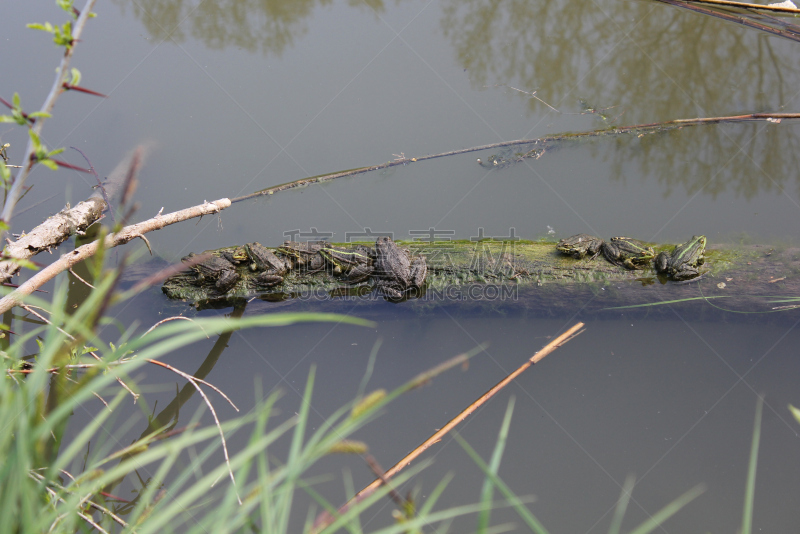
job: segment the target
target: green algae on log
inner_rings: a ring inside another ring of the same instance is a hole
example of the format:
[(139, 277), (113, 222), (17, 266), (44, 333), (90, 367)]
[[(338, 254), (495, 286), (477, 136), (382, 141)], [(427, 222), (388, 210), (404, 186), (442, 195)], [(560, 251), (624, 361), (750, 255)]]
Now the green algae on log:
[[(601, 310), (693, 298), (713, 299), (721, 307), (748, 311), (764, 309), (764, 297), (800, 298), (800, 248), (775, 249), (761, 245), (710, 245), (706, 250), (705, 275), (702, 280), (679, 283), (658, 278), (651, 268), (633, 271), (612, 265), (601, 258), (578, 260), (555, 251), (555, 243), (539, 241), (487, 241), (459, 241), (424, 243), (398, 243), (416, 255), (424, 255), (429, 266), (424, 290), (411, 295), (407, 303), (417, 306), (457, 306), (461, 308), (523, 309), (550, 315)], [(253, 297), (268, 301), (315, 302), (314, 306), (341, 300), (365, 303), (386, 300), (375, 291), (371, 279), (352, 286), (326, 270), (313, 273), (293, 271), (286, 276), (284, 282), (269, 288), (259, 287), (247, 266), (238, 265), (240, 280), (224, 295), (211, 282), (199, 282), (194, 272), (186, 271), (169, 278), (161, 288), (168, 297), (191, 302), (199, 307), (225, 307)], [(233, 251), (235, 246), (207, 252), (216, 255)], [(678, 310), (697, 305), (695, 300), (678, 305)], [(655, 245), (656, 251), (671, 250), (672, 245)], [(349, 250), (358, 244), (337, 244)]]

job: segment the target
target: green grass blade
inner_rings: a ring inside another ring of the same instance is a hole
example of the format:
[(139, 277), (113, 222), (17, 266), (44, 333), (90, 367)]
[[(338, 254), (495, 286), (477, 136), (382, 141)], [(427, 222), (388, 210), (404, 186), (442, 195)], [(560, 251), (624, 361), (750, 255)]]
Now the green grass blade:
[(76, 437), (72, 439), (68, 446), (61, 453), (51, 466), (49, 477), (57, 476), (58, 469), (66, 469), (69, 462), (86, 447), (86, 445), (99, 431), (104, 424), (123, 400), (127, 397), (128, 393), (123, 390), (118, 393), (108, 406), (101, 408), (88, 425), (86, 425)]
[[(345, 494), (352, 498), (357, 494), (353, 483), (352, 474), (348, 469), (343, 474), (343, 483), (345, 487)], [(363, 534), (363, 530), (361, 526), (360, 514), (355, 514), (345, 527), (353, 534)]]
[(453, 475), (448, 473), (437, 485), (431, 493), (423, 505), (419, 508), (418, 515), (423, 516), (428, 515), (439, 498), (442, 494), (453, 477)]
[[(507, 407), (489, 465), (489, 470), (496, 478), (498, 473), (506, 443), (515, 401), (513, 395), (509, 400)], [(481, 493), (481, 501), (486, 507), (479, 515), (477, 533), (483, 533), (488, 530), (491, 513), (491, 504), (493, 497), (493, 492), (494, 486), (490, 477), (485, 477)]]
[(281, 534), (288, 531), (289, 513), (291, 509), (297, 480), (306, 464), (300, 458), (303, 448), (303, 443), (310, 410), (316, 367), (312, 365), (309, 371), (305, 389), (293, 434), (286, 466), (287, 478), (282, 490), (283, 498), (277, 509), (279, 513), (276, 534)]
[(788, 405), (790, 411), (797, 421), (800, 423), (800, 409), (797, 408), (791, 405)]
[(726, 295), (720, 296), (695, 297), (680, 299), (641, 304), (603, 308), (603, 310), (608, 310), (623, 309), (656, 306), (700, 300), (707, 300), (721, 298), (732, 298), (732, 296)]
[[(322, 530), (311, 532), (331, 534), (337, 532), (351, 521), (352, 516), (360, 514), (378, 501), (384, 498), (391, 489), (385, 486), (381, 486), (362, 500), (352, 505), (340, 515), (334, 515), (334, 520)], [(416, 475), (432, 463), (429, 461), (422, 461), (393, 477), (392, 482), (395, 487), (399, 486), (412, 477)]]
[(744, 534), (750, 534), (752, 529), (752, 518), (755, 488), (756, 473), (757, 469), (758, 453), (760, 442), (761, 423), (763, 407), (763, 398), (759, 397), (757, 402), (751, 448), (746, 485), (745, 496), (743, 511), (741, 533)]
[(483, 470), (485, 475), (491, 479), (493, 483), (510, 502), (511, 505), (528, 527), (536, 534), (548, 534), (548, 532), (538, 519), (523, 505), (521, 501), (500, 478), (493, 474), (478, 453), (457, 433), (453, 436), (479, 468)]
[(626, 479), (623, 485), (622, 492), (618, 500), (609, 530), (609, 534), (619, 534), (622, 522), (631, 497), (631, 494), (635, 484), (635, 478), (633, 475), (629, 475)]
[(683, 507), (705, 491), (704, 486), (698, 485), (677, 498), (636, 528), (629, 534), (646, 534), (656, 529), (670, 517), (679, 511)]

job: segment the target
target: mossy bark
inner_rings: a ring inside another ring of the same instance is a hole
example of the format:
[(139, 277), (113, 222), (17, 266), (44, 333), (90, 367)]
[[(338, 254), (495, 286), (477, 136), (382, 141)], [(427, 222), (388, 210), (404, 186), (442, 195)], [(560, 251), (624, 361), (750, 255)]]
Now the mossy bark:
[[(524, 309), (548, 315), (579, 312), (612, 311), (608, 309), (698, 298), (706, 301), (706, 307), (742, 311), (765, 310), (792, 302), (768, 305), (765, 297), (800, 298), (800, 248), (777, 249), (759, 245), (710, 245), (706, 251), (705, 276), (699, 281), (679, 283), (661, 278), (650, 268), (632, 271), (611, 264), (602, 258), (577, 260), (557, 252), (553, 242), (531, 241), (504, 242), (496, 241), (469, 242), (453, 241), (433, 243), (399, 243), (416, 255), (424, 255), (429, 266), (424, 290), (410, 296), (406, 303), (421, 309), (443, 306), (474, 307), (503, 310)], [(269, 301), (315, 302), (314, 307), (342, 300), (365, 303), (385, 300), (374, 291), (371, 280), (354, 285), (348, 284), (328, 271), (313, 273), (291, 272), (282, 284), (269, 288), (259, 288), (246, 266), (237, 266), (242, 279), (224, 295), (215, 289), (212, 283), (200, 283), (192, 272), (181, 273), (167, 280), (162, 289), (171, 298), (189, 301), (200, 307), (219, 307), (255, 297)], [(670, 310), (678, 311), (697, 308), (697, 299), (671, 305)], [(672, 245), (655, 245), (656, 250), (671, 250)], [(639, 308), (652, 314), (656, 308)], [(210, 253), (219, 254), (226, 249), (219, 249)], [(355, 244), (339, 245), (346, 248)]]

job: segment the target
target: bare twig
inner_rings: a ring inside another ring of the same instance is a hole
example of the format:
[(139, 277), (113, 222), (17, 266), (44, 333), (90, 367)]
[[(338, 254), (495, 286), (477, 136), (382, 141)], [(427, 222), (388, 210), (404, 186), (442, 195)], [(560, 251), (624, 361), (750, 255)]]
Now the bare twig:
[(492, 87), (507, 87), (513, 90), (527, 95), (535, 99), (548, 107), (557, 113), (561, 113), (560, 111), (549, 104), (543, 100), (536, 96), (536, 90), (531, 92), (522, 90), (506, 84), (496, 84)]
[(76, 273), (74, 272), (75, 271), (71, 268), (67, 270), (75, 277), (82, 282), (87, 286), (92, 289), (96, 288), (91, 284), (85, 280)]
[[(52, 324), (49, 320), (34, 310), (34, 308), (50, 313), (48, 311), (40, 307), (31, 305), (22, 305), (21, 307), (30, 313), (34, 315), (47, 324)], [(136, 393), (120, 378), (116, 377), (117, 382), (134, 397), (134, 403), (137, 401), (140, 395)], [(57, 330), (70, 339), (74, 341), (76, 338), (56, 325)], [(101, 357), (92, 350), (89, 353), (95, 360), (102, 361)], [(108, 403), (99, 395), (93, 392), (96, 397), (100, 399), (108, 409)]]
[[(142, 157), (141, 150), (137, 150), (134, 154), (127, 174), (123, 184), (123, 191), (120, 203), (121, 208), (123, 208), (132, 202), (133, 196), (138, 186), (138, 182), (137, 175), (142, 162)], [(121, 224), (125, 224), (127, 220), (132, 214), (133, 206), (125, 216)]]
[[(230, 206), (230, 200), (225, 198), (164, 215), (125, 227), (118, 232), (107, 236), (103, 244), (104, 248), (109, 249), (128, 242), (148, 232), (160, 229), (166, 226), (192, 218), (216, 213)], [(81, 246), (66, 254), (62, 255), (60, 259), (45, 268), (31, 278), (10, 294), (0, 300), (0, 314), (21, 303), (23, 298), (58, 274), (78, 263), (94, 255), (100, 247), (100, 242), (94, 242)]]
[(789, 25), (789, 27), (779, 28), (753, 20), (751, 15), (747, 13), (731, 13), (699, 5), (695, 5), (694, 3), (681, 0), (658, 0), (658, 1), (731, 22), (795, 41), (800, 43), (800, 28), (795, 25)]
[(149, 362), (163, 367), (170, 370), (183, 377), (192, 384), (201, 396), (211, 412), (217, 427), (219, 431), (225, 460), (228, 467), (229, 473), (239, 505), (243, 504), (239, 495), (235, 479), (230, 463), (226, 442), (222, 428), (213, 405), (208, 398), (203, 390), (199, 387), (198, 382), (205, 384), (214, 389), (224, 397), (238, 411), (238, 409), (220, 390), (204, 381), (196, 378), (167, 364), (154, 360), (148, 360)]
[(748, 3), (739, 2), (735, 2), (727, 0), (691, 0), (692, 2), (709, 4), (746, 9), (751, 9), (784, 13), (800, 14), (800, 9), (780, 6), (778, 5), (768, 5)]
[(69, 147), (80, 153), (86, 162), (89, 167), (90, 172), (94, 175), (103, 198), (104, 202), (105, 202), (113, 223), (115, 223), (114, 211), (111, 205), (111, 202), (104, 186), (93, 166), (91, 162), (84, 152), (80, 149), (76, 147)]
[(143, 290), (155, 285), (160, 284), (165, 280), (173, 275), (186, 270), (209, 259), (212, 255), (204, 253), (198, 254), (181, 262), (164, 268), (146, 278), (141, 280), (130, 289), (126, 291), (126, 295), (132, 295), (138, 293)]
[[(555, 142), (580, 140), (593, 137), (637, 133), (642, 134), (689, 126), (730, 122), (757, 121), (779, 122), (785, 119), (800, 119), (800, 113), (754, 113), (742, 115), (705, 118), (684, 119), (655, 123), (609, 128), (574, 134), (561, 134), (533, 139), (522, 139), (507, 141), (412, 158), (403, 157), (399, 160), (305, 178), (274, 186), (246, 195), (234, 198), (230, 201), (234, 203), (260, 196), (271, 195), (281, 191), (337, 179), (400, 165), (485, 150), (522, 145), (540, 145), (522, 156), (539, 158), (544, 145)], [(659, 0), (671, 3), (679, 0)]]
[[(142, 336), (143, 337), (147, 335), (159, 326), (167, 322), (175, 320), (184, 320), (195, 323), (193, 319), (183, 316), (175, 316), (166, 318), (156, 323), (145, 332)], [(206, 331), (198, 324), (197, 326), (204, 332), (207, 338), (209, 337)]]
[(390, 487), (389, 495), (394, 502), (403, 509), (406, 510), (407, 501), (392, 487), (390, 485), (390, 481), (386, 478), (384, 470), (373, 456), (368, 453), (364, 458), (372, 473), (382, 481), (382, 484)]
[(59, 196), (59, 193), (56, 193), (48, 197), (40, 200), (16, 212), (17, 216), (21, 215), (30, 210), (34, 208), (51, 200), (57, 196)]
[[(127, 523), (123, 519), (119, 517), (110, 510), (88, 499), (88, 497), (83, 500), (89, 505), (107, 516), (108, 516), (123, 527), (127, 527)], [(52, 480), (46, 482), (51, 485), (52, 485), (61, 491), (68, 493), (72, 493), (69, 489)], [(45, 479), (41, 474), (33, 472), (31, 475), (36, 481), (44, 481)], [(74, 477), (69, 473), (62, 469), (60, 471), (74, 481)], [(51, 494), (58, 498), (62, 502), (66, 502), (54, 492)], [(52, 491), (49, 487), (48, 490)]]
[[(75, 513), (89, 524), (102, 533), (107, 534), (109, 533), (98, 524), (89, 516), (79, 511)], [(45, 487), (45, 490), (55, 499), (63, 503), (67, 502), (61, 497), (51, 487)], [(66, 514), (60, 514), (51, 525), (50, 531), (53, 531), (58, 523), (68, 515)], [(83, 498), (76, 508), (80, 509), (84, 501)]]
[[(151, 149), (153, 143), (143, 143), (121, 160), (111, 173), (105, 183), (86, 200), (81, 202), (74, 207), (67, 207), (15, 241), (9, 241), (5, 251), (6, 255), (16, 259), (27, 259), (45, 250), (51, 250), (74, 234), (82, 235), (89, 226), (101, 219), (103, 212), (107, 209), (113, 215), (110, 203), (121, 187), (129, 173), (135, 159), (141, 162)], [(0, 281), (9, 280), (19, 269), (18, 263), (12, 260), (0, 261)]]

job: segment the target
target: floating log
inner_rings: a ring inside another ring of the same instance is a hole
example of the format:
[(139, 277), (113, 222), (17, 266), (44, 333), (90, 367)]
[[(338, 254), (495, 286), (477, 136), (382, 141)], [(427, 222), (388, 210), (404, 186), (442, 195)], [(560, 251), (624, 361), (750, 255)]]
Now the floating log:
[[(693, 317), (722, 310), (741, 313), (782, 311), (781, 316), (797, 315), (791, 310), (800, 305), (800, 249), (771, 247), (762, 245), (709, 245), (706, 251), (705, 274), (699, 279), (679, 283), (658, 275), (650, 268), (632, 271), (610, 264), (601, 257), (579, 260), (557, 252), (554, 243), (542, 241), (461, 241), (422, 243), (398, 243), (416, 255), (424, 255), (429, 266), (424, 289), (410, 293), (399, 305), (421, 310), (445, 306), (462, 309), (523, 310), (539, 315), (557, 315), (602, 312), (689, 313)], [(348, 284), (329, 270), (315, 272), (291, 271), (281, 284), (269, 288), (259, 287), (246, 265), (238, 265), (240, 280), (224, 294), (210, 281), (200, 281), (193, 271), (185, 271), (169, 278), (161, 288), (168, 297), (190, 302), (199, 308), (231, 306), (249, 299), (288, 303), (292, 301), (306, 309), (336, 309), (342, 302), (368, 304), (387, 300), (375, 290), (371, 279), (358, 284)], [(207, 252), (218, 256), (237, 247), (229, 247)], [(656, 251), (671, 250), (672, 245), (653, 245)], [(335, 245), (347, 249), (355, 248), (356, 243)]]

